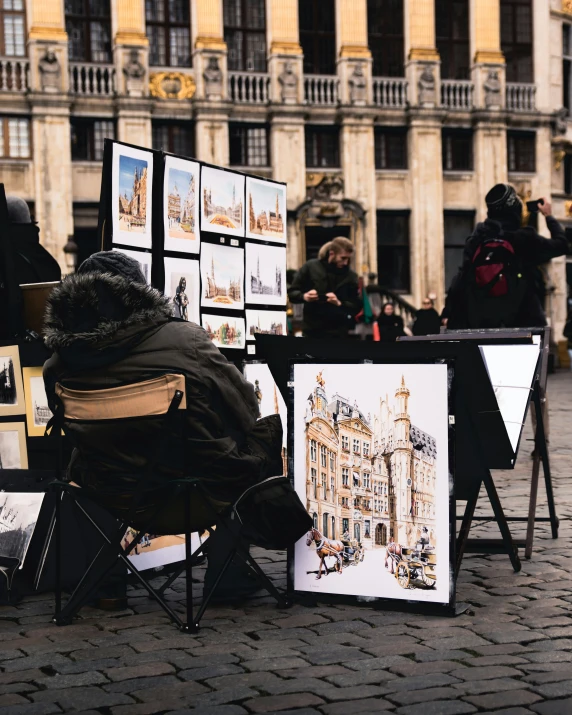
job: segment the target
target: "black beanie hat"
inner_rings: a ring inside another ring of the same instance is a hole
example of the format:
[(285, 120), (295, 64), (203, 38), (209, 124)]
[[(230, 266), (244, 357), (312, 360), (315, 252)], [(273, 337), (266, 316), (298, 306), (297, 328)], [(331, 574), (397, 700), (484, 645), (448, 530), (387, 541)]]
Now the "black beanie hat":
[(514, 213), (520, 213), (521, 209), (521, 204), (514, 188), (507, 184), (497, 184), (486, 195), (485, 200), (489, 215), (499, 215), (507, 212)]
[(138, 262), (132, 258), (119, 251), (106, 251), (93, 254), (82, 262), (77, 271), (78, 274), (95, 273), (107, 273), (125, 278), (130, 281), (136, 283), (146, 284), (147, 282)]

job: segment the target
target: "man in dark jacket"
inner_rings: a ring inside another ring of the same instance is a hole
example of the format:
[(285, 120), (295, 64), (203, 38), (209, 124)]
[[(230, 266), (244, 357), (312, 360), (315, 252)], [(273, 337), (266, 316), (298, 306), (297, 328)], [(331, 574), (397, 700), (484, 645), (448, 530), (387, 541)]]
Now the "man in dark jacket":
[(291, 303), (304, 303), (303, 320), (304, 337), (319, 338), (345, 338), (360, 308), (357, 274), (350, 269), (349, 265), (354, 249), (350, 240), (343, 237), (337, 237), (322, 247), (317, 259), (311, 259), (302, 266), (296, 275), (288, 293)]
[[(542, 327), (546, 325), (546, 318), (537, 287), (535, 275), (538, 265), (548, 262), (555, 257), (567, 254), (571, 248), (564, 229), (551, 213), (552, 209), (550, 202), (546, 197), (540, 200), (538, 209), (545, 217), (552, 239), (542, 238), (534, 228), (524, 225), (525, 208), (511, 185), (497, 183), (486, 196), (488, 218), (483, 223), (479, 223), (465, 246), (463, 264), (449, 289), (442, 319), (449, 329), (460, 329), (486, 327)], [(475, 304), (473, 287), (470, 283), (471, 269), (479, 247), (485, 242), (501, 239), (512, 245), (518, 266), (518, 279), (523, 282), (518, 289), (518, 303), (514, 308), (512, 320), (495, 320), (494, 310), (495, 298), (490, 299), (479, 316), (479, 306)]]
[[(136, 261), (116, 251), (95, 254), (84, 262), (76, 275), (67, 277), (50, 295), (45, 323), (45, 342), (55, 353), (44, 365), (44, 378), (49, 405), (54, 410), (57, 404), (56, 382), (68, 389), (94, 390), (132, 384), (167, 374), (184, 375), (186, 406), (183, 444), (166, 454), (156, 468), (156, 482), (187, 473), (190, 466), (193, 476), (201, 479), (210, 496), (219, 503), (231, 503), (248, 487), (267, 477), (282, 474), (282, 428), (278, 414), (258, 421), (259, 410), (253, 387), (210, 341), (205, 331), (194, 323), (171, 318), (172, 307), (164, 296), (147, 284)], [(128, 485), (141, 478), (142, 465), (152, 453), (160, 426), (160, 418), (149, 418), (144, 421), (133, 420), (122, 430), (115, 421), (101, 421), (95, 426), (71, 419), (63, 423), (74, 449), (67, 476), (93, 494), (102, 506), (108, 498), (115, 508), (120, 508), (121, 482)]]
[(422, 303), (422, 308), (418, 310), (412, 328), (413, 335), (419, 336), (439, 334), (441, 320), (437, 311), (435, 310), (433, 300), (427, 296)]

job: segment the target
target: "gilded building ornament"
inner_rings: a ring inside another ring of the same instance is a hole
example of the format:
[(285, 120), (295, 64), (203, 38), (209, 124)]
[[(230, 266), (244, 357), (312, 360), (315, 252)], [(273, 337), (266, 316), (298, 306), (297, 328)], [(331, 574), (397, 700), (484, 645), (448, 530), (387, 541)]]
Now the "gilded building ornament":
[(192, 76), (178, 72), (160, 72), (151, 74), (149, 84), (149, 89), (152, 96), (164, 99), (176, 99), (181, 100), (186, 99), (190, 99), (194, 96), (196, 89), (196, 84)]
[(562, 0), (562, 10), (563, 12), (568, 14), (572, 14), (572, 0)]
[(554, 162), (553, 166), (556, 171), (560, 170), (563, 161), (567, 153), (564, 149), (555, 149), (553, 153)]
[(566, 217), (568, 217), (572, 216), (572, 201), (566, 201), (565, 204), (565, 213)]

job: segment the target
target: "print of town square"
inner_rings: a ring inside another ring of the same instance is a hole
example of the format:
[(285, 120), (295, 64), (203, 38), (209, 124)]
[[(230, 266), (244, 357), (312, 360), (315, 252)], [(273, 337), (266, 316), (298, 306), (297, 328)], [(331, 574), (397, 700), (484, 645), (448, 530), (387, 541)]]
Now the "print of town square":
[(240, 236), (244, 236), (244, 194), (245, 176), (208, 167), (203, 167), (201, 178), (202, 204), (202, 229), (215, 230), (220, 233)]
[(193, 240), (196, 238), (195, 231), (195, 173), (171, 167), (168, 174), (167, 220), (168, 224), (168, 237)]
[(313, 528), (296, 544), (294, 576), (296, 590), (308, 590), (349, 595), (447, 602), (449, 590), (449, 508), (447, 430), (448, 415), (446, 366), (440, 365), (307, 365), (294, 366), (295, 424), (294, 429), (295, 487), (313, 520)]
[(119, 158), (119, 227), (121, 231), (141, 233), (146, 233), (147, 203), (147, 185), (148, 163), (144, 160), (121, 154)]

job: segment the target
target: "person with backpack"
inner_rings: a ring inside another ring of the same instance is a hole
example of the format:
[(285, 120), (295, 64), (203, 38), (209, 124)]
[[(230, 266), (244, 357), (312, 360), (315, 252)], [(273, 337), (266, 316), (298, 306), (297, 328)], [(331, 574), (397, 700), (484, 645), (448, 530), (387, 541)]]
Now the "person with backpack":
[(552, 215), (552, 208), (548, 197), (537, 201), (538, 211), (545, 216), (551, 239), (540, 236), (535, 229), (526, 225), (529, 216), (527, 208), (518, 197), (514, 188), (507, 184), (497, 184), (486, 194), (487, 218), (483, 223), (479, 223), (465, 245), (463, 264), (450, 286), (441, 319), (444, 325), (451, 329), (518, 327), (542, 327), (548, 324), (535, 279), (538, 266), (570, 251), (570, 244), (562, 226)]

